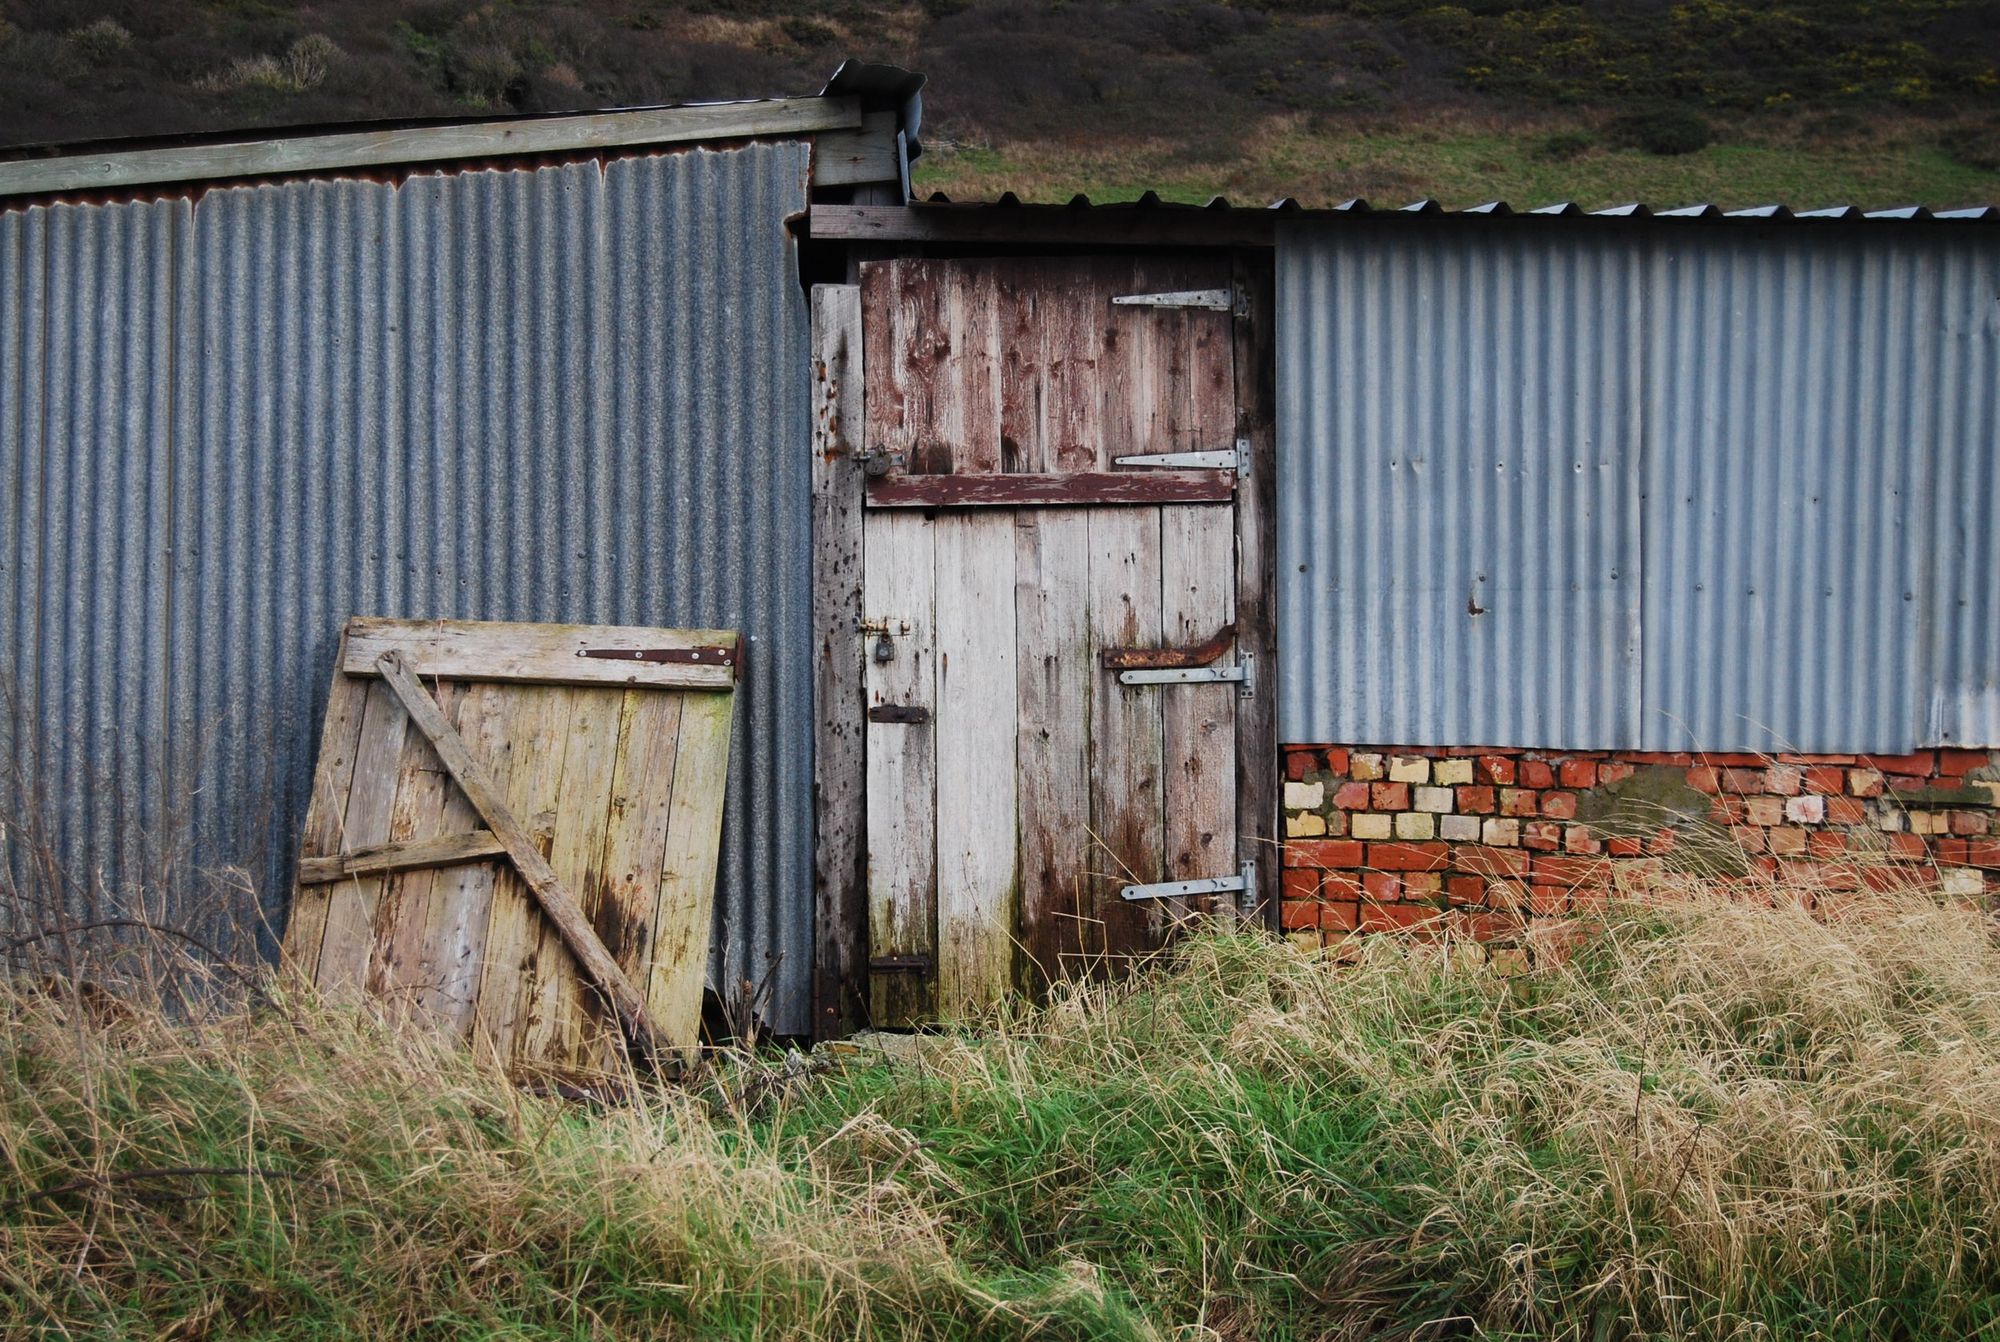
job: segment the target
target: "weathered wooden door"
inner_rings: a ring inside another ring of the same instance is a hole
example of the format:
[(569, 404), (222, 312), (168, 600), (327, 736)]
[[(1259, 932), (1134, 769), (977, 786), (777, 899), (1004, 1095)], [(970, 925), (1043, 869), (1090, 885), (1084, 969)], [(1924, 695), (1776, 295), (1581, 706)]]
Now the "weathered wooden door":
[(1236, 646), (1239, 459), (1234, 326), (1240, 299), (1228, 261), (1093, 258), (883, 262), (862, 267), (866, 448), (870, 456), (862, 545), (866, 723), (866, 839), (871, 1013), (882, 1025), (966, 1014), (1056, 975), (1112, 974), (1155, 949), (1186, 916), (1248, 907), (1237, 799), (1239, 709), (1258, 672)]

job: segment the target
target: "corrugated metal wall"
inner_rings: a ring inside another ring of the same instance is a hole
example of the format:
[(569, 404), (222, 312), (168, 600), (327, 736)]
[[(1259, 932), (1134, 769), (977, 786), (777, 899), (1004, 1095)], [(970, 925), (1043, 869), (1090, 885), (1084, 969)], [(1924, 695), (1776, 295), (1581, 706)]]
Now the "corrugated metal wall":
[(736, 627), (747, 634), (718, 902), (717, 978), (761, 980), (777, 958), (775, 1029), (807, 1030), (812, 908), (808, 322), (786, 219), (806, 208), (807, 146), (782, 143), (548, 167), (214, 188), (194, 200), (111, 207), (61, 205), (0, 214), (0, 558), (5, 564), (4, 656), (25, 708), (10, 725), (31, 797), (52, 808), (62, 851), (124, 887), (183, 858), (210, 872), (236, 867), (280, 904), (301, 820), (337, 627), (347, 614)]
[(1529, 221), (1436, 226), (1390, 221), (1282, 228), (1279, 249), (1281, 733), (1291, 741), (1717, 750), (1899, 751), (1930, 743), (2000, 743), (2000, 424), (2000, 235), (1979, 226), (1790, 224), (1757, 228)]

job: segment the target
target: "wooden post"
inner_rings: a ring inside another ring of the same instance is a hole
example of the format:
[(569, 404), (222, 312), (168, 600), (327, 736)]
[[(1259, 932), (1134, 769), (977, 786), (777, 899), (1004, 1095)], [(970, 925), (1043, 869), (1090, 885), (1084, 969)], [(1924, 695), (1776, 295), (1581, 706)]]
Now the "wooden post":
[(860, 621), (862, 617), (863, 387), (862, 317), (857, 285), (820, 285), (813, 288), (814, 421), (812, 447), (815, 668), (815, 895), (814, 1036), (821, 1039), (846, 1034), (858, 1024), (867, 991), (867, 909), (865, 879), (865, 736)]
[(1273, 267), (1269, 253), (1241, 252), (1234, 258), (1234, 283), (1248, 299), (1248, 312), (1234, 323), (1237, 436), (1250, 442), (1250, 476), (1237, 496), (1237, 617), (1239, 650), (1256, 658), (1256, 693), (1239, 704), (1236, 729), (1237, 755), (1238, 839), (1245, 856), (1257, 861), (1257, 891), (1246, 893), (1245, 914), (1276, 929), (1281, 860), (1277, 723), (1278, 676), (1275, 569), (1276, 475), (1275, 303)]

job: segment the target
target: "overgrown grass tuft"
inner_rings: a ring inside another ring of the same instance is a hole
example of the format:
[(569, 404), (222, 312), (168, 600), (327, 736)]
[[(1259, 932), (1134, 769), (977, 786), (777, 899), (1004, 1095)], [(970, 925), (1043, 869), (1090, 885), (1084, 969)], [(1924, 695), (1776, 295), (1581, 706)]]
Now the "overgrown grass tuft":
[(848, 1059), (822, 1075), (739, 1059), (699, 1089), (639, 1089), (628, 1103), (588, 1106), (524, 1095), (471, 1057), (397, 1037), (362, 1015), (295, 1000), (183, 1022), (65, 990), (15, 990), (1, 1032), (0, 1331), (9, 1335), (350, 1336), (1132, 1337), (1932, 1338), (2000, 1332), (2000, 1259), (1990, 1226), (2000, 1190), (2000, 950), (1986, 915), (1921, 896), (1857, 897), (1820, 912), (1695, 900), (1622, 906), (1565, 961), (1504, 978), (1455, 947), (1375, 938), (1347, 965), (1241, 935), (1191, 937), (1173, 963), (1125, 987), (1075, 986), (1050, 1005)]

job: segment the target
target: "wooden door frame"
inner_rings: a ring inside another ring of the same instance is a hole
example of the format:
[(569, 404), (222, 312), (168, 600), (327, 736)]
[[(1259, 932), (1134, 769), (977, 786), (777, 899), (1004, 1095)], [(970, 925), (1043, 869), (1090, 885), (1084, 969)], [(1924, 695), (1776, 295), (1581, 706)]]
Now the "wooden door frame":
[[(865, 723), (862, 572), (864, 412), (863, 313), (858, 284), (825, 284), (812, 286), (812, 473), (814, 548), (812, 612), (815, 646), (815, 948), (813, 1012), (815, 1038), (838, 1037), (866, 1024), (869, 983), (866, 868)], [(1279, 875), (1275, 538), (1275, 311), (1273, 258), (1265, 248), (1224, 253), (1248, 309), (1233, 322), (1237, 436), (1249, 444), (1250, 474), (1235, 503), (1238, 650), (1255, 659), (1257, 692), (1238, 706), (1236, 776), (1239, 850), (1256, 861), (1257, 885), (1250, 921), (1274, 929)], [(1091, 254), (1064, 248), (1063, 257)]]

